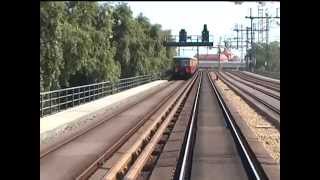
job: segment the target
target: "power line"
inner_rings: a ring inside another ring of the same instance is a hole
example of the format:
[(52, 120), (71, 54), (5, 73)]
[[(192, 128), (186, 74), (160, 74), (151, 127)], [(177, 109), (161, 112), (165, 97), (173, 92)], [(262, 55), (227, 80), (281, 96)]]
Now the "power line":
[[(269, 16), (268, 12), (267, 11), (264, 17), (262, 13), (261, 15), (261, 9), (259, 14), (259, 8), (258, 11), (258, 16), (252, 16), (252, 8), (250, 8), (250, 16), (245, 16), (246, 19), (250, 19), (251, 25), (251, 48), (253, 51), (253, 31), (254, 33), (253, 24), (253, 20), (258, 19), (265, 19), (266, 21), (266, 28), (265, 30), (262, 25), (262, 28), (263, 29), (258, 29), (258, 34), (261, 30), (262, 32), (265, 31), (266, 33), (266, 35), (267, 55), (266, 59), (268, 62), (269, 58), (269, 36), (270, 24), (269, 20), (272, 19), (280, 19), (280, 17), (278, 13), (278, 7), (276, 10), (276, 16)], [(254, 54), (250, 53), (250, 66), (252, 72), (252, 65), (255, 65), (254, 58), (253, 59)]]

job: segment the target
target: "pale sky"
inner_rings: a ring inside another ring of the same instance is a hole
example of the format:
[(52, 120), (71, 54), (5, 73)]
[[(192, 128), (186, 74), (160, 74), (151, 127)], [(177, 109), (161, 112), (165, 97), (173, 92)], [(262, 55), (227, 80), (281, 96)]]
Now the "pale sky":
[[(136, 17), (141, 12), (148, 18), (152, 24), (161, 24), (163, 30), (171, 29), (173, 35), (178, 35), (181, 29), (185, 29), (188, 35), (200, 35), (204, 24), (207, 24), (210, 35), (214, 36), (215, 46), (221, 35), (223, 41), (223, 37), (236, 37), (236, 33), (233, 29), (236, 23), (243, 24), (243, 27), (250, 26), (250, 20), (245, 18), (245, 16), (249, 16), (249, 8), (252, 8), (252, 15), (257, 16), (258, 14), (258, 8), (259, 4), (255, 2), (245, 2), (240, 5), (237, 5), (233, 2), (223, 1), (219, 2), (201, 1), (192, 2), (188, 1), (148, 1), (126, 1), (133, 12), (133, 16)], [(269, 32), (269, 42), (276, 40), (280, 42), (280, 27), (275, 22), (271, 24), (271, 29)], [(266, 2), (262, 8), (267, 9), (272, 16), (276, 16), (276, 8), (279, 8), (279, 15), (280, 13), (280, 2)], [(196, 52), (196, 48), (192, 51), (185, 51), (182, 55), (194, 55)], [(207, 48), (200, 48), (200, 53), (207, 53)], [(240, 51), (232, 50), (235, 54), (240, 55)], [(215, 53), (215, 49), (208, 52)], [(280, 18), (275, 20), (280, 23)], [(187, 49), (192, 49), (192, 48), (184, 48)]]

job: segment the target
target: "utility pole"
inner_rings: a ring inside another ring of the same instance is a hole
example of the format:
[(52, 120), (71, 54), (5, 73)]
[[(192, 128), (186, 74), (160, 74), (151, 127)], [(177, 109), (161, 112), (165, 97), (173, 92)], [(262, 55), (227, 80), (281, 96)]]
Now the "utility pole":
[(246, 43), (246, 47), (248, 50), (249, 37), (249, 27), (246, 27), (246, 39), (247, 39)]
[(252, 12), (252, 8), (250, 8), (250, 13), (251, 27), (251, 46), (252, 48), (253, 40), (253, 23)]
[[(266, 31), (267, 50), (268, 50), (268, 44), (269, 42), (268, 43), (269, 34), (268, 36), (269, 28), (269, 19), (276, 18), (280, 18), (277, 12), (277, 16), (273, 17), (272, 16), (268, 16), (267, 12), (266, 15), (267, 16), (259, 16), (259, 13), (258, 16), (252, 16), (252, 8), (250, 8), (250, 17), (246, 16), (244, 17), (250, 19), (251, 23), (251, 48), (253, 51), (253, 20), (256, 19), (266, 19), (266, 26), (267, 26), (265, 30), (264, 29), (260, 30), (257, 31), (260, 31), (258, 32), (263, 31), (261, 32)], [(250, 63), (252, 63), (253, 59), (252, 52), (250, 55)], [(268, 56), (268, 52), (267, 51), (267, 56)]]
[(221, 69), (221, 64), (220, 60), (221, 62), (220, 55), (221, 51), (220, 47), (221, 43), (221, 36), (219, 39), (218, 50), (218, 54), (219, 60), (218, 58), (219, 62), (219, 70), (218, 70), (220, 73)]
[(266, 31), (267, 29), (266, 34), (266, 52), (267, 50), (266, 55), (266, 62), (268, 62), (268, 66), (267, 66), (270, 72), (271, 70), (271, 62), (268, 60), (270, 60), (269, 55), (269, 24), (268, 13), (266, 13), (266, 18), (267, 16), (266, 23)]
[[(260, 39), (263, 43), (263, 31), (258, 31), (258, 44), (260, 41)], [(258, 29), (262, 30), (264, 29), (263, 24), (263, 19), (260, 19), (258, 22)], [(262, 17), (263, 15), (263, 10), (265, 9), (261, 8), (258, 8), (258, 17)]]
[[(243, 47), (244, 49), (243, 42), (246, 43), (246, 51), (249, 47), (249, 38), (250, 40), (249, 35), (249, 29), (251, 32), (252, 28), (248, 27), (247, 27), (244, 29), (242, 24), (240, 29), (238, 29), (238, 26), (235, 26), (237, 27), (233, 30), (237, 32), (237, 36), (236, 41), (237, 39), (237, 49), (239, 48), (238, 43), (239, 42), (238, 33), (240, 30), (241, 34), (240, 42), (242, 44), (240, 45), (241, 47), (241, 52), (242, 50), (241, 54), (243, 51)], [(246, 33), (246, 40), (243, 40), (243, 34), (244, 30)], [(243, 56), (244, 55), (241, 55), (241, 59)], [(246, 64), (248, 64), (247, 61), (246, 59)]]
[[(197, 58), (199, 61), (199, 46), (197, 46)], [(197, 36), (197, 44), (198, 42), (199, 36)]]
[[(242, 64), (243, 58), (243, 31), (241, 31), (241, 54), (240, 61)], [(243, 25), (241, 23), (241, 29), (243, 29)]]
[[(235, 28), (234, 31), (239, 32), (240, 30), (241, 34), (243, 31), (246, 31), (246, 41), (244, 41), (248, 44), (246, 46), (248, 49), (249, 38), (250, 40), (249, 35), (249, 30), (251, 30), (251, 28), (250, 27), (246, 27), (246, 29), (243, 29), (241, 24), (241, 29)], [(237, 38), (234, 39), (238, 39), (238, 32), (237, 34)], [(240, 43), (242, 40), (242, 39), (241, 37)], [(238, 41), (237, 43), (237, 48), (238, 46)], [(242, 34), (240, 35), (242, 36)]]
[[(251, 18), (252, 16), (252, 8), (250, 8), (250, 13), (251, 27), (251, 44), (250, 42), (251, 46), (251, 49), (253, 49), (253, 18)], [(250, 54), (250, 64), (252, 65), (253, 58), (253, 54), (251, 52)], [(251, 69), (251, 66), (250, 67)]]
[(238, 24), (236, 25), (237, 39), (237, 50), (238, 48), (238, 39), (239, 33)]

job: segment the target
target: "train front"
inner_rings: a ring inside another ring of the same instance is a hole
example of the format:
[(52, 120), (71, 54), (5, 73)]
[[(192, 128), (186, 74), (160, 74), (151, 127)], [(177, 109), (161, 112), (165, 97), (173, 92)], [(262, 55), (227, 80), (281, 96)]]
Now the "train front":
[(192, 58), (188, 57), (174, 57), (174, 65), (175, 63), (174, 76), (177, 78), (188, 78), (192, 76), (194, 72), (194, 66), (193, 68)]

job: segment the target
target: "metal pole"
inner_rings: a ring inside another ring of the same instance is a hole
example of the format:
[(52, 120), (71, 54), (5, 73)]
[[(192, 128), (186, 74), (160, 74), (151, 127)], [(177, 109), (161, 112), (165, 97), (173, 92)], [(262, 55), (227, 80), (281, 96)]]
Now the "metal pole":
[(270, 72), (271, 69), (269, 59), (269, 32), (268, 34), (269, 30), (269, 22), (268, 13), (266, 13), (266, 18), (267, 16), (266, 21), (266, 51), (267, 49), (266, 56), (266, 60), (268, 63), (269, 68), (268, 68)]
[(41, 100), (40, 99), (41, 107), (41, 116), (43, 116), (43, 95), (40, 94)]
[(74, 107), (74, 89), (72, 89), (72, 107)]
[(241, 64), (243, 60), (243, 26), (241, 23), (241, 55), (240, 60), (241, 58)]
[(79, 88), (78, 91), (78, 104), (77, 104), (78, 106), (81, 102), (80, 101), (81, 96), (80, 92), (81, 88)]
[(52, 110), (51, 107), (52, 109), (51, 104), (52, 104), (51, 99), (51, 92), (49, 95), (50, 102), (49, 100), (50, 104), (50, 112), (51, 114)]
[[(60, 111), (60, 102), (61, 104), (60, 98), (60, 94), (61, 92), (59, 90), (58, 95), (58, 111)], [(62, 102), (63, 102), (63, 101), (62, 100)]]
[(92, 96), (92, 100), (95, 100), (95, 85), (93, 85), (92, 89), (93, 87)]
[(89, 87), (89, 103), (92, 99), (91, 94), (92, 91), (91, 90), (91, 84)]
[(239, 29), (237, 29), (237, 48), (238, 50), (238, 45), (239, 33)]
[(220, 59), (220, 43), (218, 46), (218, 54), (219, 60), (218, 58), (219, 64), (219, 72), (221, 70), (221, 66), (220, 62), (221, 64)]
[(252, 14), (252, 10), (250, 7), (250, 13), (251, 27), (251, 47), (252, 49), (253, 39), (253, 21)]
[[(197, 59), (199, 59), (199, 46), (197, 46)], [(197, 36), (197, 44), (198, 42), (198, 37), (200, 36)]]
[(249, 36), (249, 32), (248, 34), (249, 30), (249, 27), (246, 27), (246, 49), (248, 49)]

